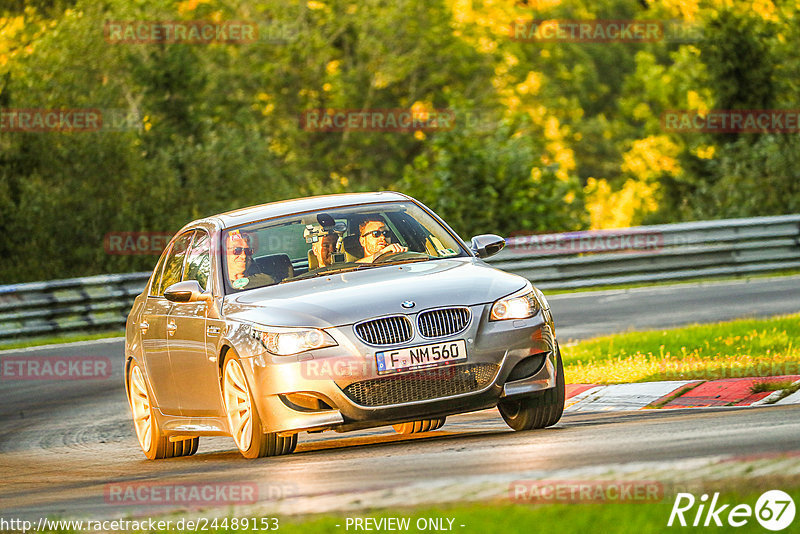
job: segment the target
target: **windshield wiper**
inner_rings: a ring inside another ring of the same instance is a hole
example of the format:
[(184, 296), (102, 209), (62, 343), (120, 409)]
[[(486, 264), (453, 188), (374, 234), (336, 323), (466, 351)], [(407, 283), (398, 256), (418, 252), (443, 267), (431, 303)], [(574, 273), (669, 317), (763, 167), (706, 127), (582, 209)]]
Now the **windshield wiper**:
[(317, 270), (309, 272), (290, 278), (285, 279), (279, 283), (282, 283), (318, 277), (365, 269), (374, 265), (370, 264), (360, 264), (362, 265), (340, 268), (328, 268), (328, 269), (319, 271)]
[(396, 265), (400, 265), (410, 263), (429, 261), (434, 258), (430, 256), (420, 257), (394, 261), (376, 263), (370, 265), (377, 266)]
[(282, 280), (280, 284), (288, 282), (324, 276), (369, 269), (378, 267), (428, 261), (435, 258), (428, 255), (423, 257), (407, 258), (407, 259), (390, 262), (366, 263), (339, 268), (329, 267), (324, 270), (317, 270), (309, 272), (290, 278)]

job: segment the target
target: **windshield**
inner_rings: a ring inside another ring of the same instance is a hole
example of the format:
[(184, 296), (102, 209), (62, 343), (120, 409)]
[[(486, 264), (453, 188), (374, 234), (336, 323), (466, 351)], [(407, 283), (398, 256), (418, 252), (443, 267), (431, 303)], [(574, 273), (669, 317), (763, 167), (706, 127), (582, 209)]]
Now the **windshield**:
[(225, 252), (222, 266), (227, 292), (235, 292), (341, 272), (366, 269), (395, 264), (469, 255), (446, 229), (432, 217), (413, 202), (393, 202), (324, 210), (279, 218), (232, 229), (224, 233)]

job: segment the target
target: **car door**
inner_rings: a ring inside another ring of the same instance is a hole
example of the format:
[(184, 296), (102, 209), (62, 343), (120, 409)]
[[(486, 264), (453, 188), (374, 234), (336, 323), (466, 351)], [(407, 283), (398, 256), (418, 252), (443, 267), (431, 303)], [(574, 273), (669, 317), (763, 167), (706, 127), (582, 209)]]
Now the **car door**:
[(139, 326), (142, 336), (143, 359), (156, 404), (165, 414), (179, 414), (179, 400), (168, 351), (168, 341), (170, 326), (168, 322), (170, 312), (174, 305), (163, 296), (165, 289), (172, 283), (179, 281), (182, 274), (184, 258), (193, 233), (189, 232), (178, 237), (168, 249), (157, 269), (160, 273), (154, 278), (142, 312)]
[[(175, 334), (167, 339), (173, 378), (175, 382), (180, 400), (180, 414), (187, 416), (218, 415), (222, 412), (222, 401), (220, 393), (218, 368), (215, 348), (223, 323), (220, 319), (207, 318), (208, 305), (203, 302), (175, 303), (169, 315), (169, 320), (175, 324)], [(197, 230), (186, 260), (182, 280), (196, 280), (204, 290), (211, 289), (211, 268), (212, 260), (209, 234), (203, 230)]]

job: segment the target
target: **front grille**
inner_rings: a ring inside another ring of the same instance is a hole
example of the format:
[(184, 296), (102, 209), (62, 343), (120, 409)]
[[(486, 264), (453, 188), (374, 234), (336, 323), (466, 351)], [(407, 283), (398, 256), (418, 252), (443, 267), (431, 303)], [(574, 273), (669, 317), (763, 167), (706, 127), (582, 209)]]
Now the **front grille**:
[(458, 308), (446, 308), (433, 310), (420, 313), (417, 320), (418, 328), (422, 336), (429, 338), (435, 338), (448, 336), (459, 332), (465, 329), (469, 323), (471, 313), (469, 308), (460, 307)]
[(411, 323), (407, 317), (402, 315), (399, 315), (366, 321), (355, 325), (355, 332), (360, 339), (366, 343), (373, 345), (391, 345), (405, 342), (410, 340), (413, 335)]
[(370, 407), (381, 406), (428, 400), (473, 392), (483, 389), (493, 381), (498, 369), (497, 365), (483, 363), (451, 366), (368, 380), (352, 383), (343, 390), (347, 397), (357, 404)]

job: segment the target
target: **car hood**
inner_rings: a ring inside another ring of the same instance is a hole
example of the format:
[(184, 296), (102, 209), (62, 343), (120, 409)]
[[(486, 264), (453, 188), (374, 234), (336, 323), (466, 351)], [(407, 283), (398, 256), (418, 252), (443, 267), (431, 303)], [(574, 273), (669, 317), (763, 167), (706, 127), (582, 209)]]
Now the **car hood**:
[[(453, 305), (472, 305), (490, 302), (523, 288), (527, 280), (519, 276), (500, 271), (475, 258), (435, 260), (374, 268), (296, 281), (244, 292), (226, 297), (223, 309), (224, 315), (230, 319), (273, 326), (288, 326), (327, 327), (347, 325), (372, 317), (400, 313), (414, 313), (429, 308)], [(414, 309), (405, 309), (400, 305), (405, 301), (414, 301)]]

